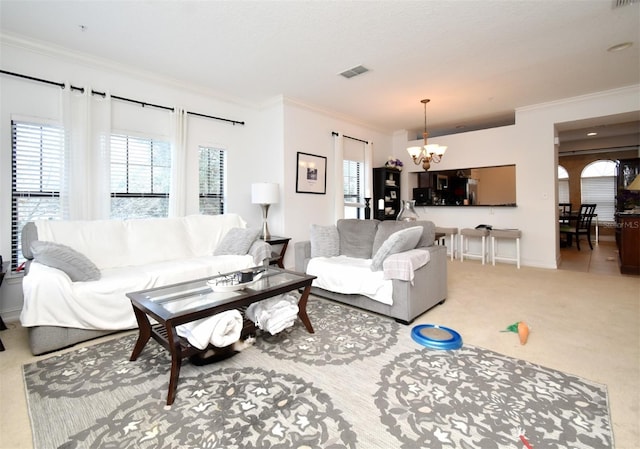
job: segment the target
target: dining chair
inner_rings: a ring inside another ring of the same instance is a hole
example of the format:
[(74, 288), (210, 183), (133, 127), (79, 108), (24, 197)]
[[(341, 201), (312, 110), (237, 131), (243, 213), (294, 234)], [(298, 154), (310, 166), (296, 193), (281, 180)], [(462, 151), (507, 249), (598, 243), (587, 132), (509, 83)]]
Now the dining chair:
[(572, 204), (570, 203), (560, 203), (558, 204), (559, 210), (559, 223), (562, 224), (569, 224), (569, 218), (571, 214), (571, 210)]
[(595, 215), (596, 204), (581, 204), (575, 224), (560, 224), (560, 233), (566, 236), (567, 245), (570, 247), (572, 244), (572, 239), (575, 235), (577, 249), (580, 250), (580, 235), (586, 235), (588, 240), (589, 246), (593, 251), (593, 247), (591, 239), (591, 226), (592, 220)]

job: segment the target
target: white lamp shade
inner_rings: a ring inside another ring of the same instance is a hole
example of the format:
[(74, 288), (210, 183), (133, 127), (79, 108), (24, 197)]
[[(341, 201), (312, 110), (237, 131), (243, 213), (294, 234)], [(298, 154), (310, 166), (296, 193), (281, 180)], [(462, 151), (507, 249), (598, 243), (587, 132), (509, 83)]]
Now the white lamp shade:
[(276, 183), (254, 183), (251, 187), (251, 196), (253, 204), (274, 204), (279, 202), (279, 185)]
[(627, 186), (627, 190), (629, 190), (640, 191), (640, 175), (637, 175), (633, 181), (632, 183)]
[(419, 157), (420, 157), (422, 151), (422, 147), (418, 146), (415, 146), (407, 148), (407, 150), (410, 156), (415, 159)]

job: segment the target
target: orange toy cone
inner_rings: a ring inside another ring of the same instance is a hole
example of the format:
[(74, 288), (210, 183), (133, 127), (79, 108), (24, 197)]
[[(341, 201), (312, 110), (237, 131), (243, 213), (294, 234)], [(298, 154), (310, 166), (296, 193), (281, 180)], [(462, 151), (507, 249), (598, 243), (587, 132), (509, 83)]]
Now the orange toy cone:
[(517, 327), (517, 333), (518, 333), (521, 345), (523, 345), (527, 343), (528, 338), (530, 331), (529, 327), (528, 326), (525, 322), (521, 321), (519, 321)]

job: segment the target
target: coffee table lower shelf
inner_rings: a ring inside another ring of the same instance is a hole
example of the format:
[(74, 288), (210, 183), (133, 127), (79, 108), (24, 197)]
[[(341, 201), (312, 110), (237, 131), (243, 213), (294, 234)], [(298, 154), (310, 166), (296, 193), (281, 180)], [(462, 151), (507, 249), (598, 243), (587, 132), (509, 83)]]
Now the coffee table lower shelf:
[[(213, 349), (220, 351), (224, 349), (210, 345), (206, 348), (202, 350), (191, 345), (186, 338), (179, 337), (177, 342), (180, 347), (182, 358), (186, 358), (196, 354), (205, 352), (208, 350)], [(166, 327), (160, 324), (151, 325), (151, 337), (168, 350), (170, 350), (170, 346), (168, 334)], [(256, 333), (257, 329), (254, 323), (246, 318), (243, 319), (243, 327), (241, 333), (241, 339), (245, 339), (246, 337)], [(244, 317), (244, 309), (242, 312)]]
[[(238, 309), (244, 318), (241, 339), (256, 333), (256, 328), (253, 322), (246, 318), (246, 310), (250, 304), (295, 290), (302, 292), (298, 303), (298, 316), (309, 333), (315, 332), (306, 311), (306, 307), (312, 281), (316, 277), (273, 267), (269, 267), (267, 274), (249, 289), (240, 293), (236, 299), (222, 303), (215, 296), (211, 296), (211, 303), (206, 303), (208, 296), (206, 286), (207, 278), (135, 292), (128, 293), (138, 325), (139, 334), (129, 361), (136, 361), (151, 338), (155, 340), (171, 354), (170, 378), (166, 405), (171, 405), (175, 399), (182, 359), (214, 349), (218, 352), (228, 350), (232, 347), (218, 348), (210, 345), (202, 351), (177, 334), (176, 327), (183, 324), (205, 318), (226, 310)], [(179, 310), (165, 308), (165, 303), (195, 298), (197, 305), (191, 309)], [(150, 319), (154, 320), (153, 326)]]

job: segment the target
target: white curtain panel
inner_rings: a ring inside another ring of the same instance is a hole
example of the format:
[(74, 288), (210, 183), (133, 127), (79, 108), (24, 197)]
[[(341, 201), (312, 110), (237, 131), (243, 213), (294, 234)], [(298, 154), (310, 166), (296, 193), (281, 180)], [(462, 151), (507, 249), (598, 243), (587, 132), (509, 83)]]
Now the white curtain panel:
[[(372, 162), (373, 146), (372, 142), (368, 141), (365, 145), (364, 152), (364, 181), (365, 197), (372, 197), (372, 190), (373, 192), (372, 183)], [(372, 213), (370, 218), (374, 218), (375, 213)], [(375, 210), (372, 205), (371, 203), (372, 210)]]
[(187, 144), (187, 113), (184, 109), (175, 107), (172, 113), (171, 122), (172, 126), (171, 131), (171, 177), (169, 201), (169, 217), (180, 217), (186, 215), (187, 207), (186, 190)]
[(65, 151), (62, 186), (61, 185), (60, 199), (62, 207), (63, 218), (77, 220), (84, 219), (88, 215), (89, 201), (86, 188), (88, 182), (86, 173), (88, 140), (89, 111), (87, 91), (71, 90), (69, 82), (61, 91), (61, 113), (65, 135)]
[(91, 145), (90, 163), (91, 173), (89, 189), (93, 200), (91, 203), (89, 219), (109, 219), (111, 210), (111, 201), (110, 160), (111, 144), (110, 140), (111, 132), (111, 110), (112, 106), (110, 93), (106, 92), (104, 96), (98, 95), (91, 95), (90, 103), (91, 107), (91, 131), (90, 135)]
[(71, 88), (69, 83), (61, 90), (61, 114), (65, 131), (65, 160), (62, 189), (60, 195), (64, 219), (84, 220), (108, 218), (110, 209), (109, 182), (109, 162), (109, 143), (111, 108), (109, 95), (103, 97), (92, 95), (91, 87), (84, 87), (83, 91)]
[(334, 224), (339, 219), (344, 218), (344, 192), (343, 188), (344, 178), (343, 170), (344, 150), (344, 137), (339, 134), (334, 136), (334, 181), (332, 190), (334, 193)]

